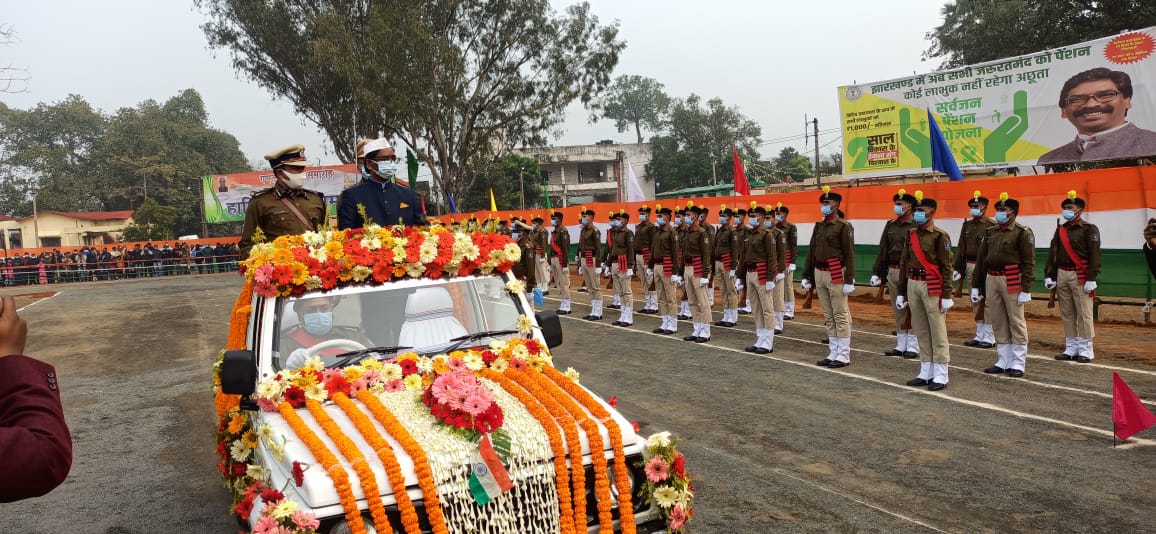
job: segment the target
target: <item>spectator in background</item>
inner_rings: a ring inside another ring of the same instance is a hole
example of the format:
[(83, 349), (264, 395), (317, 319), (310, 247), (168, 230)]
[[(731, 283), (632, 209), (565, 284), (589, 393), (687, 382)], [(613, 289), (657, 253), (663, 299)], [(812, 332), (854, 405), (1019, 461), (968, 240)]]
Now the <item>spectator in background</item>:
[(1145, 243), (1143, 248), (1145, 253), (1148, 265), (1153, 277), (1156, 277), (1156, 218), (1150, 218), (1143, 232)]

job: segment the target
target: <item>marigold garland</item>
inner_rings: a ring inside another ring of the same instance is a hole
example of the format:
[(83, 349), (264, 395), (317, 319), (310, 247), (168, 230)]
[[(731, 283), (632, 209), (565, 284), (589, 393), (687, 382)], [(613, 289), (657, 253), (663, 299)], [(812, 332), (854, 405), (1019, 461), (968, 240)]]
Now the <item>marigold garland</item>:
[(531, 394), (504, 375), (490, 369), (483, 369), (481, 375), (497, 384), (521, 402), (532, 416), (540, 423), (547, 433), (554, 459), (556, 489), (559, 500), (561, 534), (573, 534), (586, 525), (573, 525), (574, 509), (571, 501), (570, 478), (566, 462), (566, 452), (559, 427), (546, 409)]
[(306, 400), (306, 407), (329, 437), (337, 446), (341, 453), (352, 466), (357, 474), (373, 520), (376, 530), (383, 534), (392, 534), (392, 529), (385, 511), (375, 476), (364, 455), (359, 449), (356, 443), (351, 440), (329, 415), (321, 403), (314, 400)]
[(634, 534), (636, 530), (633, 514), (632, 498), (629, 477), (621, 431), (609, 412), (587, 391), (578, 384), (552, 366), (546, 366), (543, 372), (546, 376), (578, 402), (603, 423), (607, 429), (614, 455), (615, 483), (618, 489), (619, 509), (622, 528), (622, 534)]
[(306, 446), (328, 474), (333, 482), (352, 532), (356, 534), (365, 534), (367, 531), (363, 520), (347, 474), (340, 464), (338, 460), (316, 434), (311, 430), (288, 402), (283, 402), (278, 405), (278, 411), (293, 430)]
[(413, 462), (418, 481), (423, 493), (426, 513), (432, 527), (434, 534), (449, 534), (440, 505), (437, 490), (432, 471), (424, 451), (414, 438), (380, 400), (367, 390), (361, 390), (356, 396), (391, 436), (400, 443)]
[(562, 427), (566, 440), (571, 466), (577, 466), (571, 471), (573, 491), (573, 513), (575, 525), (586, 526), (585, 474), (582, 451), (578, 430), (575, 421), (557, 401), (524, 373), (518, 371), (511, 367), (505, 371), (506, 375), (526, 390), (545, 407), (555, 421)]
[(522, 374), (537, 384), (542, 390), (556, 399), (579, 424), (587, 437), (592, 459), (592, 469), (594, 474), (596, 506), (602, 533), (613, 534), (612, 497), (606, 460), (604, 454), (604, 446), (599, 426), (573, 398), (540, 373), (528, 371), (514, 371), (515, 374)]
[(407, 491), (404, 474), (390, 444), (384, 438), (373, 425), (370, 419), (353, 402), (350, 398), (343, 393), (333, 394), (333, 401), (347, 414), (358, 430), (377, 454), (386, 472), (400, 512), (404, 529), (407, 534), (421, 534), (419, 518)]

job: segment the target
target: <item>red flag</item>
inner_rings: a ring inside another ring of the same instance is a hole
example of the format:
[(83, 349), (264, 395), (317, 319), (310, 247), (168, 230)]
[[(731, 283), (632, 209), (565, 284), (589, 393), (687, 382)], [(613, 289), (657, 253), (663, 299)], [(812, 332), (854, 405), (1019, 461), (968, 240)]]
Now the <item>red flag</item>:
[(746, 176), (744, 167), (739, 155), (736, 145), (732, 145), (734, 156), (734, 190), (737, 195), (750, 195), (750, 187)]
[(1116, 372), (1113, 372), (1113, 408), (1112, 419), (1116, 436), (1124, 440), (1141, 431), (1156, 424), (1156, 416), (1144, 405), (1133, 391)]

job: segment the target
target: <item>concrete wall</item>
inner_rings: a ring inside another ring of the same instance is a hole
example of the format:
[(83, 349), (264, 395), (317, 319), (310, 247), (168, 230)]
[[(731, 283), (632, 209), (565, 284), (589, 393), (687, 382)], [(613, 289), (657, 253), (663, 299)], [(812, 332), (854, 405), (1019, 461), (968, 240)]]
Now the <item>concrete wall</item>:
[(647, 178), (645, 168), (651, 157), (650, 144), (590, 145), (524, 148), (513, 150), (518, 154), (537, 159), (542, 170), (548, 173), (547, 191), (554, 205), (563, 207), (589, 202), (614, 202), (619, 200), (619, 186), (626, 176), (625, 164), (628, 159), (647, 199), (654, 199), (654, 181)]
[[(52, 246), (69, 247), (105, 244), (104, 233), (112, 234), (112, 237), (119, 237), (120, 230), (132, 223), (132, 218), (112, 220), (93, 220), (73, 218), (54, 213), (40, 213), (36, 219), (31, 217), (0, 222), (1, 242), (5, 248), (12, 249), (17, 244), (25, 248), (35, 248), (39, 246)], [(13, 243), (10, 239), (12, 235), (12, 230), (19, 230), (22, 243)], [(34, 237), (38, 231), (40, 239), (39, 243)], [(58, 238), (59, 244), (55, 244)]]

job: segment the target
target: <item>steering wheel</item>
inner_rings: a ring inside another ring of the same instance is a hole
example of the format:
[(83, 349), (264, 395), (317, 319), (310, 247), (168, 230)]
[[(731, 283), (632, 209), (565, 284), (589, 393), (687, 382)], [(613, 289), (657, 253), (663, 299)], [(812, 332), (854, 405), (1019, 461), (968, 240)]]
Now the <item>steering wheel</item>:
[(319, 353), (324, 350), (338, 347), (349, 348), (353, 350), (363, 350), (368, 347), (354, 340), (340, 338), (323, 341), (306, 349), (307, 357), (319, 356)]

